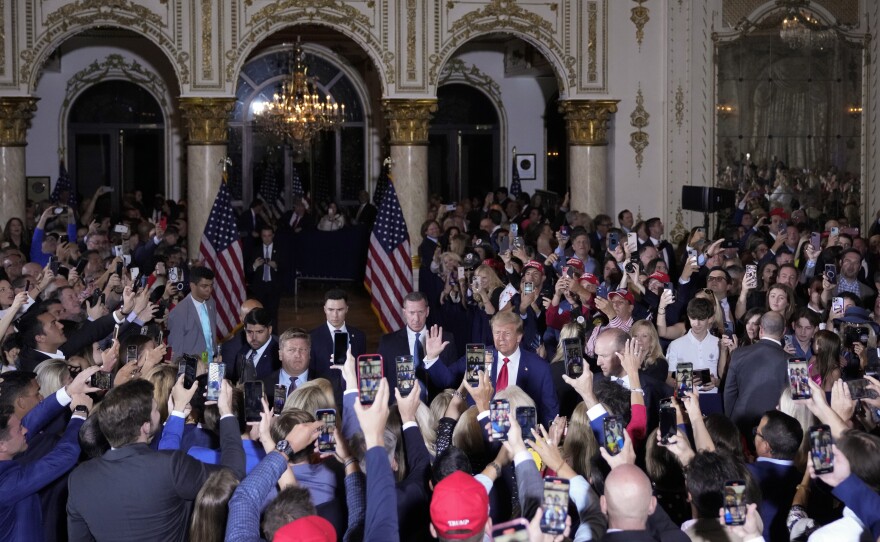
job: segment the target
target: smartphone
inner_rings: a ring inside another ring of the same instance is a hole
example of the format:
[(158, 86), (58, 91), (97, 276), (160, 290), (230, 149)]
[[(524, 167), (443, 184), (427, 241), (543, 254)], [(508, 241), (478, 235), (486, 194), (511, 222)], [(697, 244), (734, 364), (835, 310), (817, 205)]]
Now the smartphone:
[(54, 275), (58, 275), (58, 274), (60, 267), (60, 263), (57, 259), (56, 256), (51, 256), (49, 262), (49, 268)]
[(123, 224), (118, 224), (114, 226), (114, 230), (112, 230), (116, 233), (119, 233), (125, 235), (129, 233), (129, 229), (127, 225)]
[(119, 324), (115, 324), (114, 327), (113, 339), (115, 340), (119, 340), (118, 339), (120, 328)]
[(659, 429), (661, 436), (661, 442), (664, 444), (668, 444), (670, 438), (675, 436), (677, 433), (677, 412), (675, 408), (671, 406), (671, 403), (666, 403), (666, 406), (661, 402), (660, 415), (660, 422)]
[(192, 385), (196, 378), (198, 360), (195, 356), (189, 355), (184, 355), (179, 365), (179, 375), (181, 372), (184, 376), (184, 380), (183, 383), (185, 388), (189, 389)]
[(693, 374), (695, 381), (698, 377), (702, 386), (710, 385), (712, 383), (711, 376), (711, 370), (707, 368), (707, 369), (695, 369)]
[(86, 266), (87, 266), (88, 262), (88, 260), (82, 257), (80, 257), (76, 265), (76, 270), (79, 276), (82, 277)]
[(619, 240), (617, 232), (609, 232), (608, 235), (607, 247), (609, 251), (615, 251), (619, 246)]
[(783, 348), (788, 348), (793, 346), (792, 340), (791, 336), (787, 334), (783, 336)]
[(570, 485), (567, 479), (555, 477), (545, 477), (543, 483), (543, 515), (540, 522), (540, 526), (541, 532), (549, 534), (562, 534), (565, 529), (566, 519), (568, 510), (569, 492)]
[(525, 282), (523, 285), (523, 294), (532, 294), (534, 291), (534, 283), (532, 282)]
[(753, 264), (747, 264), (745, 267), (745, 275), (748, 281), (757, 281), (757, 265)]
[[(138, 358), (138, 345), (128, 345), (126, 351), (126, 363), (137, 362)], [(142, 328), (145, 329), (147, 328)]]
[(524, 245), (523, 238), (518, 236), (514, 236), (512, 242), (512, 248), (515, 250), (519, 250), (523, 249)]
[(415, 385), (414, 362), (414, 357), (411, 355), (396, 356), (397, 378), (397, 387), (402, 397), (407, 397)]
[(63, 213), (64, 212), (64, 208), (62, 207), (55, 207), (53, 210), (54, 215), (59, 215)]
[(175, 283), (179, 282), (179, 271), (177, 267), (171, 267), (168, 271), (168, 280), (173, 283)]
[(171, 345), (166, 345), (165, 360), (169, 362), (173, 361), (173, 349)]
[(457, 269), (457, 276), (459, 280), (464, 280), (465, 278), (465, 268), (462, 266), (458, 266)]
[(810, 244), (815, 251), (821, 251), (821, 234), (817, 232), (812, 232), (810, 238)]
[(492, 538), (493, 542), (529, 542), (530, 540), (528, 529), (528, 522), (524, 519), (518, 518), (513, 520), (492, 526)]
[(823, 474), (833, 472), (833, 454), (832, 445), (833, 441), (830, 429), (828, 425), (817, 425), (810, 428), (809, 432), (810, 438), (810, 455), (816, 474)]
[(624, 435), (624, 428), (622, 420), (616, 416), (607, 416), (603, 422), (603, 446), (610, 455), (616, 455), (621, 452), (625, 442)]
[(510, 245), (509, 240), (507, 236), (504, 236), (499, 243), (499, 254), (502, 254), (509, 251), (510, 249)]
[(806, 360), (802, 358), (790, 358), (788, 361), (788, 371), (789, 385), (792, 399), (807, 399), (811, 398), (811, 390), (809, 386), (809, 377), (808, 366)]
[(521, 433), (523, 440), (529, 439), (533, 439), (532, 430), (537, 428), (537, 423), (536, 408), (529, 406), (521, 406), (516, 408), (516, 419), (521, 428)]
[(116, 275), (120, 277), (120, 280), (123, 276), (123, 262), (118, 262), (116, 265), (115, 271)]
[(693, 364), (689, 362), (685, 362), (683, 363), (678, 363), (676, 371), (676, 390), (675, 388), (676, 397), (680, 397), (694, 393), (693, 392)]
[(64, 244), (70, 243), (69, 242), (69, 238), (68, 234), (61, 234), (59, 238), (59, 243)]
[(518, 235), (518, 224), (514, 222), (512, 223), (511, 223), (509, 227), (510, 235), (511, 237), (516, 238)]
[(663, 288), (664, 291), (668, 291), (674, 296), (675, 292), (674, 290), (674, 286), (672, 282), (668, 282), (664, 283)]
[(468, 384), (475, 386), (479, 384), (479, 372), (484, 370), (485, 364), (485, 353), (486, 349), (484, 344), (466, 344), (466, 376)]
[(633, 250), (637, 249), (638, 241), (638, 237), (636, 232), (630, 232), (628, 233), (627, 234), (627, 242), (633, 249)]
[(832, 264), (826, 264), (824, 273), (826, 278), (830, 283), (835, 284), (837, 280), (837, 270), (836, 265)]
[(838, 313), (843, 313), (844, 309), (844, 303), (842, 297), (832, 297), (832, 312), (835, 313), (840, 312)]
[(839, 236), (840, 232), (839, 227), (831, 227), (829, 232), (831, 236)]
[(264, 385), (262, 381), (246, 381), (244, 384), (245, 408), (245, 416), (246, 422), (258, 422), (261, 420), (262, 406), (262, 400), (264, 393)]
[(583, 374), (584, 368), (583, 358), (584, 353), (582, 344), (580, 338), (567, 338), (563, 340), (564, 359), (566, 374), (571, 378), (578, 378)]
[(349, 338), (349, 334), (345, 332), (336, 332), (334, 335), (334, 342), (333, 365), (343, 365), (347, 359), (347, 355)]
[(781, 234), (785, 233), (787, 228), (787, 224), (785, 221), (781, 221), (778, 225), (778, 233)]
[(382, 355), (376, 354), (364, 354), (357, 357), (359, 399), (362, 405), (371, 405), (375, 400), (379, 384), (384, 375)]
[(139, 277), (137, 282), (135, 286), (135, 291), (140, 291), (147, 286), (148, 282), (148, 275), (142, 273)]
[(164, 231), (167, 229), (167, 217), (163, 216), (159, 219), (158, 227)]
[(321, 452), (330, 452), (334, 451), (336, 447), (334, 431), (336, 426), (336, 409), (320, 409), (316, 411), (316, 420), (325, 423), (322, 427), (317, 440), (318, 444), (318, 450)]
[(273, 399), (273, 415), (280, 415), (284, 409), (287, 397), (287, 393), (288, 389), (284, 384), (276, 384), (274, 388)]
[(510, 427), (509, 414), (510, 416), (510, 405), (507, 399), (493, 399), (490, 405), (490, 415), (489, 413), (491, 431), (490, 432), (490, 438), (494, 441), (506, 441), (508, 431)]
[[(207, 384), (206, 399), (210, 401), (215, 401), (219, 399), (222, 382), (225, 376), (225, 364), (221, 363), (213, 362), (208, 364), (208, 379)], [(167, 349), (167, 353), (171, 353), (171, 348), (170, 345)]]
[(863, 399), (876, 399), (878, 396), (876, 391), (868, 388), (869, 382), (867, 379), (862, 378), (846, 382), (851, 394), (851, 398), (854, 400)]
[(723, 504), (725, 524), (730, 526), (741, 525), (745, 524), (746, 514), (746, 504), (744, 500), (744, 494), (746, 487), (746, 482), (743, 480), (735, 480), (725, 482), (723, 493)]
[(90, 381), (90, 386), (96, 388), (103, 390), (109, 390), (112, 385), (112, 374), (108, 372), (98, 371), (91, 376)]

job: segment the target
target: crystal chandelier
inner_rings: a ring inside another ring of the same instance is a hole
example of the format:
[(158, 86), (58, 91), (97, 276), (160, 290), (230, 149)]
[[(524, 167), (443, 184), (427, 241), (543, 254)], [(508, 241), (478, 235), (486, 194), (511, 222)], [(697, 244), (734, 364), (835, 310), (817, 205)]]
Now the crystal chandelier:
[(837, 40), (837, 35), (834, 29), (822, 26), (818, 20), (796, 9), (791, 9), (783, 20), (779, 36), (790, 49), (811, 49), (820, 51), (833, 47)]
[(289, 144), (297, 151), (303, 151), (314, 136), (320, 131), (335, 129), (343, 125), (345, 114), (345, 105), (337, 104), (329, 94), (321, 101), (316, 79), (308, 77), (304, 53), (297, 38), (297, 43), (289, 54), (287, 71), (280, 88), (269, 102), (254, 102), (252, 107), (256, 124), (262, 130), (272, 134)]

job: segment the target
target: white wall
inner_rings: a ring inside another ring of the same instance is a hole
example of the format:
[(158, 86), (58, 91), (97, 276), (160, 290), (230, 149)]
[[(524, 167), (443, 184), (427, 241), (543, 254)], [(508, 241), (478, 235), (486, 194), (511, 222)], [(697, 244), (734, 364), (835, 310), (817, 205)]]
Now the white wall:
[[(129, 63), (133, 60), (141, 64), (144, 70), (159, 74), (164, 81), (168, 93), (166, 97), (166, 120), (170, 116), (172, 124), (166, 122), (166, 187), (158, 187), (176, 199), (180, 197), (181, 175), (183, 160), (183, 148), (180, 130), (174, 112), (177, 107), (176, 101), (179, 94), (179, 87), (168, 62), (159, 50), (144, 38), (119, 38), (96, 40), (87, 38), (75, 37), (61, 45), (60, 71), (57, 64), (48, 63), (49, 70), (44, 72), (38, 84), (35, 94), (40, 100), (28, 134), (28, 146), (26, 152), (26, 176), (49, 176), (53, 184), (57, 181), (59, 159), (63, 156), (69, 164), (67, 141), (61, 141), (60, 118), (68, 80), (95, 62), (102, 62), (111, 54), (123, 55)], [(107, 43), (113, 43), (115, 47), (108, 47)]]

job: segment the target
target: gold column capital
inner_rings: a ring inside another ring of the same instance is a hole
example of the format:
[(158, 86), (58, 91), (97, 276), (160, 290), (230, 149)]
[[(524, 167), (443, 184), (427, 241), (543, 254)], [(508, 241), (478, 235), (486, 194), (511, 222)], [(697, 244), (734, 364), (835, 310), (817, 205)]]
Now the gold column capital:
[(37, 108), (37, 102), (40, 98), (30, 97), (0, 97), (0, 146), (27, 146), (27, 132), (31, 125), (31, 121)]
[(191, 145), (219, 145), (226, 144), (228, 136), (227, 130), (231, 112), (234, 106), (235, 98), (211, 98), (181, 97), (179, 103), (184, 121), (186, 144)]
[(603, 146), (608, 144), (607, 133), (607, 126), (612, 114), (616, 113), (619, 100), (566, 100), (559, 103), (559, 111), (564, 114), (566, 120), (569, 145), (582, 146)]
[(437, 109), (437, 99), (385, 99), (383, 103), (385, 118), (388, 123), (390, 141), (390, 145), (427, 145), (429, 124), (433, 114)]

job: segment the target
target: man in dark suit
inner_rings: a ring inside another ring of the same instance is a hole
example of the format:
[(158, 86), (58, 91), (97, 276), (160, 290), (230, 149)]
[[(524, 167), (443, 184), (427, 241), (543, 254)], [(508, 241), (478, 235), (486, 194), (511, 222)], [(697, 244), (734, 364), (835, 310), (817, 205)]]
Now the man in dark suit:
[(764, 414), (755, 432), (755, 447), (757, 456), (756, 463), (746, 465), (760, 487), (763, 498), (759, 508), (764, 527), (763, 535), (766, 540), (786, 540), (789, 533), (786, 525), (786, 521), (797, 486), (802, 481), (802, 475), (793, 463), (803, 440), (803, 429), (795, 418), (771, 408)]
[(245, 239), (249, 238), (258, 239), (260, 230), (265, 223), (262, 215), (264, 204), (262, 200), (255, 198), (252, 202), (249, 208), (238, 217), (237, 224), (240, 235)]
[(331, 362), (334, 350), (334, 334), (338, 332), (348, 333), (348, 341), (352, 354), (355, 358), (366, 352), (366, 340), (364, 332), (346, 323), (346, 318), (349, 307), (347, 293), (341, 289), (331, 289), (325, 293), (323, 306), (326, 319), (326, 323), (319, 326), (310, 332), (312, 361), (313, 366), (324, 366)]
[[(440, 391), (449, 386), (437, 386), (428, 379), (426, 373), (426, 362), (428, 358), (426, 346), (428, 335), (427, 320), (430, 312), (426, 296), (421, 292), (413, 292), (404, 297), (403, 314), (406, 325), (403, 329), (383, 335), (379, 343), (379, 352), (383, 358), (384, 374), (391, 388), (397, 386), (397, 373), (396, 356), (413, 355), (416, 378), (421, 382), (423, 399), (428, 402)], [(443, 365), (450, 365), (455, 362), (455, 348), (453, 335), (438, 330), (439, 347), (434, 353), (434, 359), (439, 359)], [(450, 387), (457, 388), (460, 379)]]
[(225, 363), (232, 363), (238, 353), (247, 343), (244, 328), (244, 320), (247, 314), (252, 310), (256, 308), (263, 308), (262, 304), (258, 300), (251, 298), (247, 298), (241, 305), (239, 309), (239, 316), (240, 322), (232, 332), (230, 338), (219, 345), (221, 356)]
[(787, 365), (788, 355), (783, 349), (781, 342), (785, 327), (784, 317), (777, 312), (767, 312), (762, 316), (759, 332), (759, 341), (754, 344), (736, 349), (732, 354), (724, 389), (724, 414), (735, 423), (743, 435), (749, 435), (766, 411), (775, 409), (781, 394), (788, 384)]
[(661, 219), (658, 217), (653, 217), (646, 222), (646, 227), (649, 237), (648, 241), (658, 250), (660, 258), (664, 260), (667, 266), (669, 275), (675, 279), (678, 277), (677, 263), (675, 257), (675, 252), (673, 246), (667, 241), (662, 239), (665, 229)]
[(318, 378), (337, 379), (331, 381), (334, 385), (334, 392), (338, 387), (340, 371), (332, 371), (328, 368), (323, 372), (310, 368), (310, 336), (303, 329), (293, 328), (285, 331), (279, 338), (280, 368), (260, 377), (264, 384), (264, 390), (271, 405), (274, 400), (275, 386), (280, 384), (286, 387), (285, 395), (289, 396), (295, 389), (309, 381)]
[(240, 350), (231, 364), (227, 363), (227, 377), (234, 382), (243, 382), (261, 379), (267, 376), (280, 367), (279, 354), (279, 343), (273, 340), (269, 314), (265, 309), (259, 308), (251, 310), (245, 317), (244, 327), (247, 344)]
[[(498, 312), (492, 319), (491, 324), (495, 346), (490, 371), (490, 379), (496, 392), (501, 391), (509, 386), (516, 385), (535, 401), (538, 420), (548, 428), (559, 411), (558, 399), (553, 384), (548, 363), (537, 355), (520, 348), (523, 332), (523, 323), (519, 315), (513, 312)], [(442, 347), (446, 346), (435, 326), (430, 333), (427, 341), (425, 362), (428, 372), (429, 379), (438, 389), (457, 388), (464, 377), (466, 370), (466, 356), (461, 358), (449, 367), (442, 363), (436, 363)]]
[(366, 190), (361, 190), (358, 195), (359, 205), (353, 214), (353, 224), (362, 224), (370, 228), (372, 228), (377, 215), (377, 209), (369, 200), (369, 194)]
[(72, 472), (69, 479), (68, 528), (70, 540), (150, 540), (183, 541), (188, 538), (189, 512), (198, 493), (210, 475), (224, 467), (230, 469), (239, 480), (245, 476), (245, 458), (238, 422), (231, 409), (232, 389), (228, 382), (223, 383), (218, 403), (221, 452), (219, 465), (206, 464), (178, 451), (171, 453), (152, 450), (149, 445), (159, 425), (159, 412), (153, 396), (153, 385), (147, 380), (137, 379), (114, 388), (104, 397), (98, 416), (100, 426), (111, 447), (102, 457), (83, 463)]
[(293, 234), (298, 233), (304, 230), (308, 230), (314, 228), (314, 220), (306, 208), (305, 204), (301, 200), (297, 200), (294, 204), (293, 209), (282, 214), (278, 222), (279, 233), (284, 233)]
[(263, 225), (260, 231), (260, 237), (251, 247), (249, 261), (245, 268), (248, 274), (248, 284), (254, 296), (260, 301), (270, 317), (270, 324), (277, 327), (278, 323), (278, 311), (280, 304), (282, 289), (282, 273), (279, 255), (283, 254), (275, 240), (275, 231), (270, 225)]
[(645, 473), (635, 465), (623, 464), (614, 468), (605, 480), (605, 493), (600, 498), (600, 508), (608, 519), (608, 529), (601, 542), (654, 542), (654, 538), (647, 529), (648, 518), (657, 507), (657, 500), (653, 495), (651, 482)]

